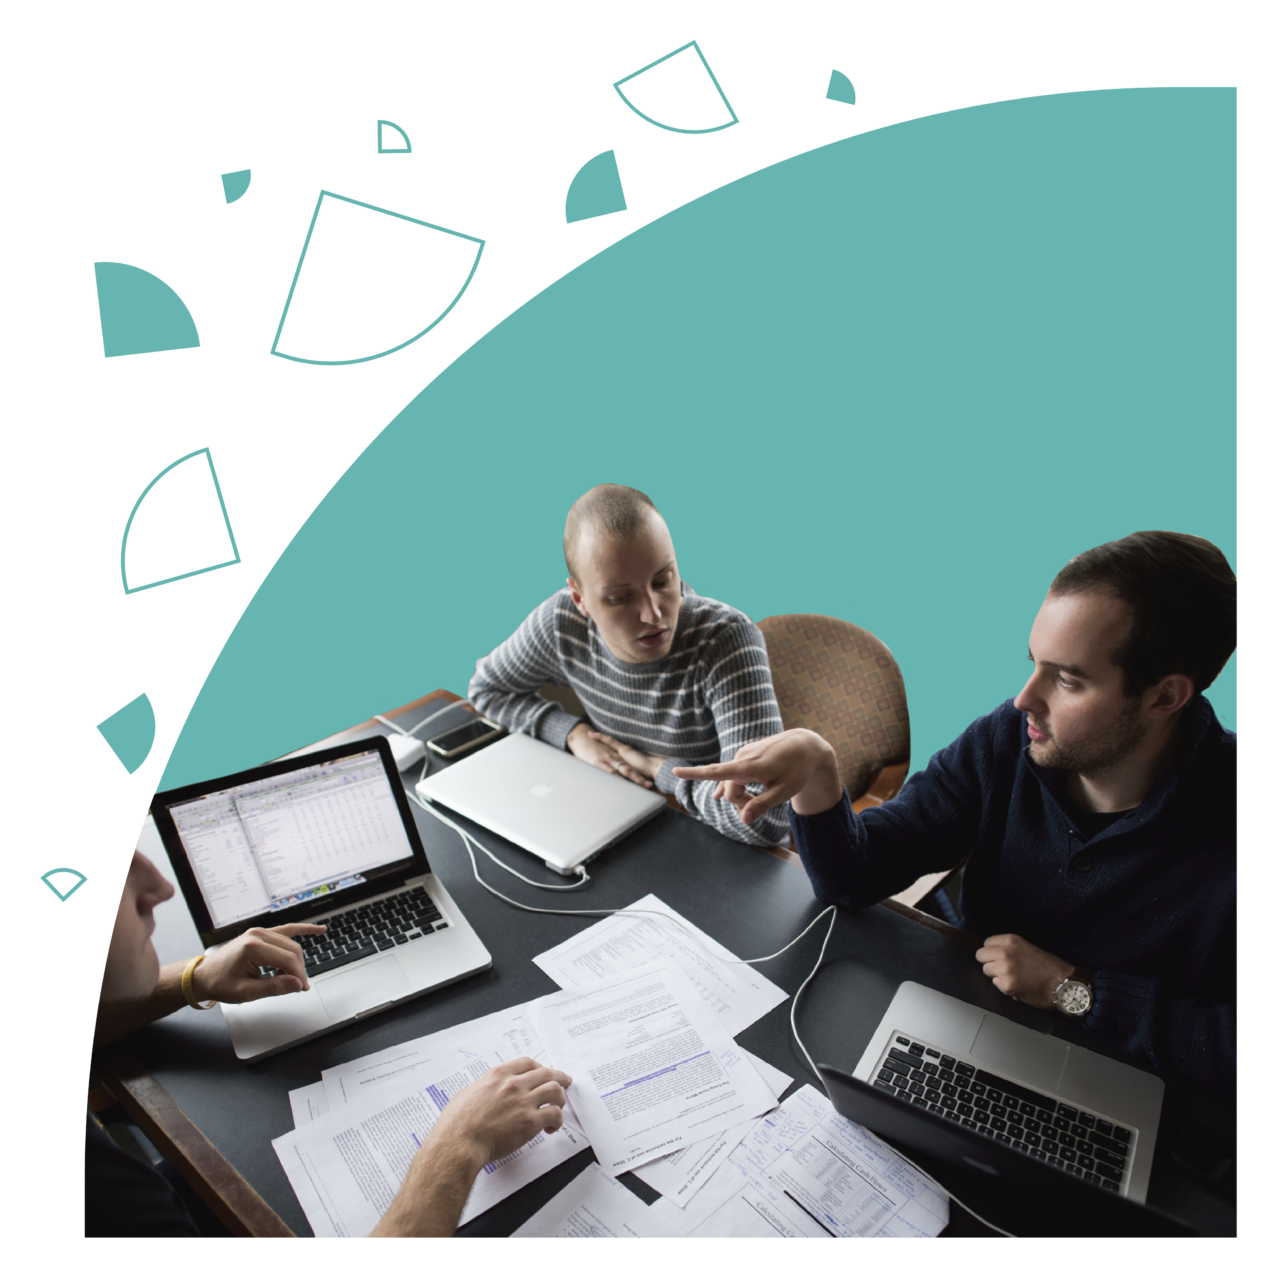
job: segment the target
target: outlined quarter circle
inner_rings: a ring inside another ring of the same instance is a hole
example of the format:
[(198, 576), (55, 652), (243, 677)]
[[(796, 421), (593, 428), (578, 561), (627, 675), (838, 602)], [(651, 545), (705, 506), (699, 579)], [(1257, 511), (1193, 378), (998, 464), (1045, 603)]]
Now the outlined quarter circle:
[[(210, 448), (206, 446), (181, 457), (167, 466), (151, 480), (135, 503), (127, 520), (122, 540), (120, 559), (122, 582), (126, 594), (131, 594), (231, 565), (240, 563), (240, 556), (212, 459)], [(147, 495), (166, 474), (201, 454), (205, 455), (212, 479), (227, 533), (234, 555), (233, 559), (136, 587), (130, 587), (127, 580), (126, 557), (129, 533), (134, 519)]]
[[(695, 39), (613, 83), (613, 87), (625, 104), (639, 117), (664, 130), (690, 135), (706, 134), (720, 131), (740, 122), (736, 114)], [(663, 123), (642, 112), (623, 92), (622, 85), (690, 48), (693, 48), (731, 118), (726, 123), (703, 129), (684, 129)]]
[[(340, 366), (366, 362), (386, 356), (406, 347), (419, 339), (447, 317), (469, 286), (478, 267), (486, 240), (416, 218), (322, 189), (317, 201), (271, 348), (270, 354), (283, 359), (305, 364), (328, 366)], [(320, 360), (289, 354), (278, 350), (278, 345), (322, 205), (326, 197), (472, 242), (477, 246), (475, 257), (464, 281), (447, 306), (423, 329), (401, 343), (374, 354), (342, 360)]]

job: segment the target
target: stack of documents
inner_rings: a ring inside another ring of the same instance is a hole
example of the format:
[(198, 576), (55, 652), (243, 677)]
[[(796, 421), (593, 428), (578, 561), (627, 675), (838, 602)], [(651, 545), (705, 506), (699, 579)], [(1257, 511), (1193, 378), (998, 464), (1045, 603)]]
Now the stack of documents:
[[(947, 1196), (864, 1130), (837, 1116), (821, 1094), (807, 1086), (778, 1107), (791, 1078), (738, 1046), (732, 1038), (787, 998), (785, 993), (651, 895), (533, 960), (563, 989), (558, 993), (328, 1069), (319, 1083), (290, 1093), (296, 1128), (273, 1144), (316, 1235), (365, 1235), (377, 1224), (450, 1096), (498, 1063), (526, 1055), (573, 1076), (563, 1129), (537, 1138), (481, 1172), (461, 1217), (464, 1223), (590, 1144), (597, 1161), (521, 1228), (520, 1235), (604, 1236), (936, 1234), (947, 1222)], [(649, 1207), (615, 1179), (630, 1169), (662, 1195)]]

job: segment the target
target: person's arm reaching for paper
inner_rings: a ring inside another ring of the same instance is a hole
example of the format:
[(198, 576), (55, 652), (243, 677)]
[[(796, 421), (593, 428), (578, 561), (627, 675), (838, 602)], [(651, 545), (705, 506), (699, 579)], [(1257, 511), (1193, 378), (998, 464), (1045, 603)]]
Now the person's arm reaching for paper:
[(522, 1057), (499, 1066), (451, 1098), (419, 1150), (396, 1197), (371, 1235), (376, 1236), (452, 1236), (474, 1181), (485, 1165), (503, 1158), (542, 1132), (553, 1132), (561, 1128), (571, 1078), (563, 1072), (541, 1066), (531, 1058)]

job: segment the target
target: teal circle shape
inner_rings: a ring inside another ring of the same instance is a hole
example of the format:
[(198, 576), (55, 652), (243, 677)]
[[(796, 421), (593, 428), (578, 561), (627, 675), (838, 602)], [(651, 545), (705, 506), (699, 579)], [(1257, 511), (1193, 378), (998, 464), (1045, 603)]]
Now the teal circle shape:
[[(721, 188), (634, 232), (555, 283), (477, 342), (404, 409), (340, 479), (284, 552), (236, 627), (198, 697), (165, 775), (164, 786), (205, 779), (265, 760), (441, 686), (463, 693), (475, 664), (565, 579), (560, 542), (566, 509), (589, 485), (614, 480), (647, 491), (668, 519), (685, 580), (755, 617), (813, 611), (870, 629), (891, 647), (906, 680), (916, 766), (1025, 682), (1028, 630), (1051, 578), (1073, 553), (1141, 528), (1197, 532), (1235, 558), (1235, 93), (1215, 88), (1085, 92), (997, 103), (894, 125), (797, 156)], [(417, 545), (378, 548), (354, 533), (396, 509), (418, 512), (423, 533)], [(1234, 724), (1235, 661), (1209, 691), (1223, 722)], [(323, 632), (323, 644), (298, 646), (297, 635)], [(394, 617), (396, 644), (380, 639)]]

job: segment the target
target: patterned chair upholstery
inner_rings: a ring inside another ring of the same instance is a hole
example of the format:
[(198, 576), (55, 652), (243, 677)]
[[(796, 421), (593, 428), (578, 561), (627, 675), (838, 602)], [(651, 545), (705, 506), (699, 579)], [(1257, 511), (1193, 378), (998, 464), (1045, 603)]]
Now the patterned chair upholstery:
[(824, 736), (838, 752), (843, 782), (853, 799), (866, 798), (866, 803), (879, 804), (895, 795), (905, 779), (910, 760), (910, 733), (907, 703), (901, 673), (887, 646), (869, 631), (842, 620), (820, 615), (796, 614), (771, 617), (758, 623), (768, 651), (774, 687), (785, 728), (806, 727)]

